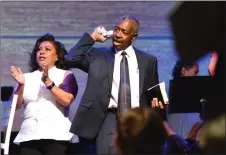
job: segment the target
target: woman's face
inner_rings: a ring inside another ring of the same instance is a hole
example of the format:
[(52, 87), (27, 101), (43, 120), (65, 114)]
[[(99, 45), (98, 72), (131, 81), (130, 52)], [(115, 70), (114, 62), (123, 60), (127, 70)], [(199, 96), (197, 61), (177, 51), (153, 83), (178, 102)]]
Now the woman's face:
[(56, 52), (56, 49), (53, 43), (49, 41), (45, 41), (40, 44), (36, 54), (36, 60), (38, 64), (40, 69), (42, 69), (44, 65), (48, 67), (49, 68), (53, 68), (51, 67), (55, 66), (55, 63), (58, 59)]

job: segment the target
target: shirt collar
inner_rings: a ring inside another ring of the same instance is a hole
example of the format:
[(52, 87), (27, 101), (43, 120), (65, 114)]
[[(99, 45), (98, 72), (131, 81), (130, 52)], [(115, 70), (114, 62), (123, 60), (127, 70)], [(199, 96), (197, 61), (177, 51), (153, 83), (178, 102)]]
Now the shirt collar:
[(56, 66), (54, 66), (48, 70), (51, 71), (51, 72), (56, 69)]
[(123, 51), (125, 51), (128, 57), (131, 57), (134, 52), (133, 46), (131, 45), (124, 50), (117, 51), (117, 49), (115, 49), (116, 55), (120, 56)]

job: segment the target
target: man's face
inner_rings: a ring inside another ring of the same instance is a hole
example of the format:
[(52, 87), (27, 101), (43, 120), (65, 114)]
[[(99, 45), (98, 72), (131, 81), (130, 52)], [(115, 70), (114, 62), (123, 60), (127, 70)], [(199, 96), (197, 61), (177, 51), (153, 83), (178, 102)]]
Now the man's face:
[(183, 68), (182, 71), (182, 76), (198, 76), (199, 70), (199, 68), (197, 64), (194, 65), (190, 68), (187, 69)]
[(117, 24), (119, 25), (116, 25), (114, 30), (112, 39), (113, 45), (118, 51), (126, 49), (127, 47), (131, 45), (132, 42), (136, 39), (137, 35), (137, 33), (135, 31), (135, 23), (131, 20), (122, 20)]

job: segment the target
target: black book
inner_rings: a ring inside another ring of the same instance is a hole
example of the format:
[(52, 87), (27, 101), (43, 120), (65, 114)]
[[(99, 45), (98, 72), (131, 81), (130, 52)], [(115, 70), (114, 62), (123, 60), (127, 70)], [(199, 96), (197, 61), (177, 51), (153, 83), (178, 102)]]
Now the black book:
[(159, 98), (157, 99), (162, 102), (164, 104), (169, 104), (169, 102), (165, 87), (165, 82), (162, 82), (148, 89), (145, 93), (149, 101), (152, 101), (154, 97), (155, 98)]

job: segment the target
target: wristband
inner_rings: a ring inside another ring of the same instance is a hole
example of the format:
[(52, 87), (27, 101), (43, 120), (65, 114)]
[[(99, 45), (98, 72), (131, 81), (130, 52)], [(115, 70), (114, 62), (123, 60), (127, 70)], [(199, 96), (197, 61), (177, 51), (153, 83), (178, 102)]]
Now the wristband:
[(55, 83), (53, 81), (49, 86), (45, 87), (49, 90), (51, 90), (55, 85)]

